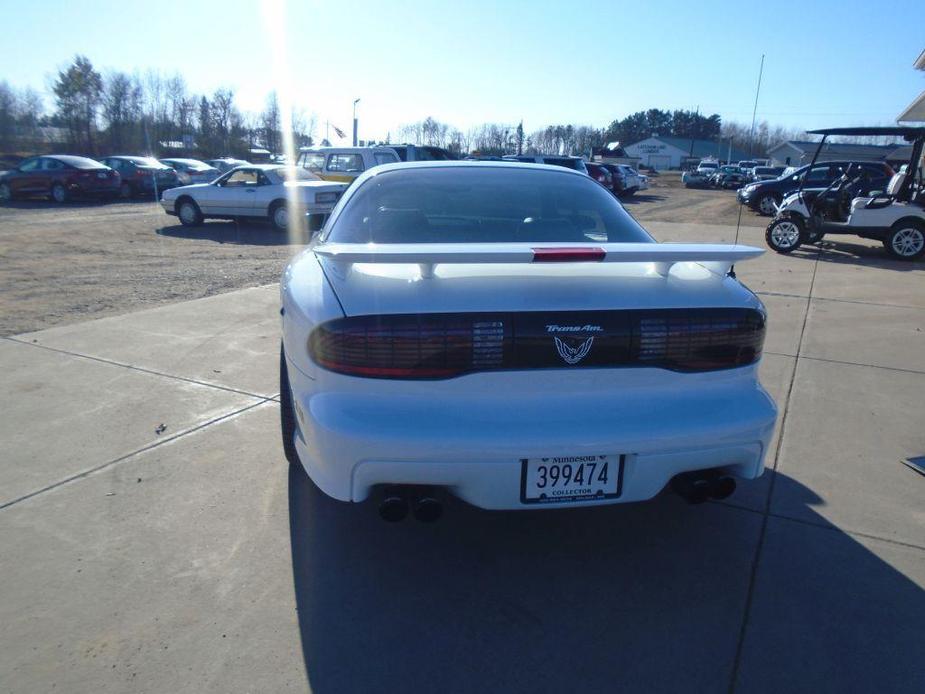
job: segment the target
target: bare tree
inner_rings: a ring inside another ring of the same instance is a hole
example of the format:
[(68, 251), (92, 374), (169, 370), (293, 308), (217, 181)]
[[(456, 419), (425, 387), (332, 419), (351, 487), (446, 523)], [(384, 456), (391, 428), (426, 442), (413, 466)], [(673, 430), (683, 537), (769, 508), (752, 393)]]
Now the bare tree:
[(234, 102), (234, 91), (228, 88), (220, 88), (215, 92), (211, 101), (211, 122), (217, 142), (221, 145), (222, 152), (226, 154), (229, 150), (233, 118), (237, 117), (240, 122), (240, 115), (235, 113)]

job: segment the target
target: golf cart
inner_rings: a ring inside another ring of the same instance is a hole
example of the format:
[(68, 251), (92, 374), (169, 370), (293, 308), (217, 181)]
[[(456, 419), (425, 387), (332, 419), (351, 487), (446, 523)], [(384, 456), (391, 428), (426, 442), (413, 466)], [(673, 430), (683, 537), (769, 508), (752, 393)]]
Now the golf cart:
[(808, 132), (823, 135), (809, 168), (814, 165), (829, 135), (862, 136), (899, 136), (912, 143), (910, 160), (890, 181), (886, 191), (876, 191), (867, 196), (861, 196), (868, 173), (863, 166), (852, 164), (826, 188), (818, 192), (804, 190), (805, 177), (800, 182), (799, 188), (785, 197), (777, 208), (777, 212), (766, 232), (766, 241), (769, 247), (780, 253), (790, 253), (802, 244), (819, 242), (826, 234), (850, 234), (881, 241), (889, 254), (898, 259), (913, 260), (925, 254), (925, 184), (921, 165), (925, 128), (901, 127), (858, 127), (825, 129)]

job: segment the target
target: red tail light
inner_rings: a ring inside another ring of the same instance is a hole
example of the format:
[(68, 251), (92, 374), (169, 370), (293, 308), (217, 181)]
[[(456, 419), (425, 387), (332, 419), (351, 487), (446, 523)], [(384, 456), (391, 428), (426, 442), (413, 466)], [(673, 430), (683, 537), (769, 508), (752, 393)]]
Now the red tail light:
[(606, 252), (601, 248), (571, 247), (562, 247), (558, 248), (533, 248), (533, 262), (597, 262), (605, 260)]
[(317, 364), (330, 370), (350, 375), (385, 378), (445, 378), (478, 369), (498, 368), (502, 365), (504, 329), (500, 321), (485, 321), (474, 315), (417, 315), (371, 316), (338, 320), (320, 326), (309, 337), (309, 352)]
[[(317, 327), (309, 336), (308, 351), (315, 363), (328, 370), (351, 376), (402, 379), (430, 379), (449, 378), (467, 373), (507, 369), (653, 367), (685, 372), (709, 371), (750, 365), (760, 359), (765, 333), (765, 316), (754, 309), (661, 309), (645, 310), (573, 312), (531, 312), (511, 314), (440, 314), (361, 316), (334, 320)], [(585, 352), (579, 363), (563, 360), (563, 346)]]

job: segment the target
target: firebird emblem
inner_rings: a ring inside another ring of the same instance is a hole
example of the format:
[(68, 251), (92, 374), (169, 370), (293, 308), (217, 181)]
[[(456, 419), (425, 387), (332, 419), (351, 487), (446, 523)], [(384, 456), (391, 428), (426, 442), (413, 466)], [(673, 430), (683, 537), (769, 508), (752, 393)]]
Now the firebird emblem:
[(583, 341), (578, 347), (573, 348), (568, 345), (558, 337), (554, 338), (558, 353), (567, 364), (573, 365), (579, 363), (589, 352), (593, 343), (594, 337), (592, 336)]

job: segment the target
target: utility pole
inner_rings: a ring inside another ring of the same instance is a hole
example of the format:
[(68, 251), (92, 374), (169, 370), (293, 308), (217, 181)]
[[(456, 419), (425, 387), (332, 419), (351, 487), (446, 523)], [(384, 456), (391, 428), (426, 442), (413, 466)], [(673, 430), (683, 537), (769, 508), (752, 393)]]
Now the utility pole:
[(354, 147), (356, 147), (358, 142), (358, 123), (356, 113), (356, 109), (357, 103), (359, 103), (361, 99), (357, 97), (353, 102), (353, 133), (352, 142)]

